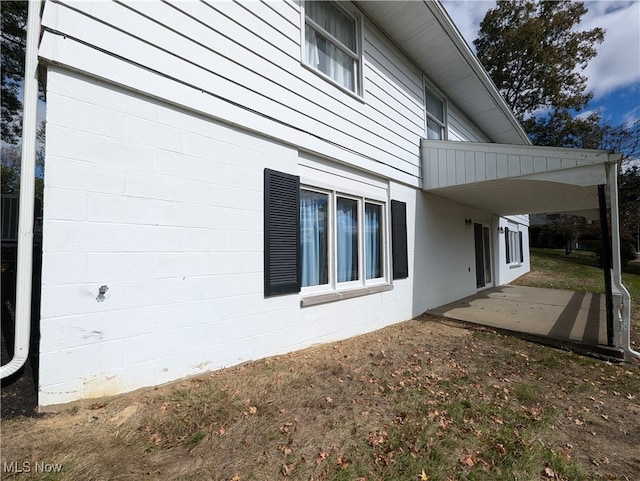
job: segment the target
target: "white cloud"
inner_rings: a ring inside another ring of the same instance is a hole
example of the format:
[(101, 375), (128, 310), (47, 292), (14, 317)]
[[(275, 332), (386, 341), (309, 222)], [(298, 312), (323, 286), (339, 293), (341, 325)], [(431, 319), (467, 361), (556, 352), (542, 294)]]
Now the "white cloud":
[(605, 40), (598, 48), (598, 54), (589, 64), (584, 73), (588, 78), (588, 90), (592, 91), (596, 99), (619, 88), (628, 87), (640, 81), (640, 2), (636, 1), (627, 2), (611, 1), (589, 1), (584, 4), (590, 9), (581, 22), (581, 29), (587, 30), (598, 26), (605, 30)]
[(487, 11), (495, 6), (495, 1), (481, 0), (443, 0), (441, 2), (466, 41), (475, 53), (475, 48), (472, 42), (477, 37), (479, 26)]
[[(605, 29), (606, 33), (604, 42), (598, 46), (598, 56), (592, 59), (584, 73), (588, 78), (587, 90), (594, 92), (595, 100), (619, 88), (627, 87), (640, 81), (640, 1), (594, 0), (586, 0), (585, 5), (589, 10), (579, 26), (579, 30), (587, 30), (597, 27)], [(443, 0), (442, 3), (467, 42), (473, 48), (473, 41), (477, 36), (479, 25), (487, 10), (495, 6), (495, 2), (483, 0)]]

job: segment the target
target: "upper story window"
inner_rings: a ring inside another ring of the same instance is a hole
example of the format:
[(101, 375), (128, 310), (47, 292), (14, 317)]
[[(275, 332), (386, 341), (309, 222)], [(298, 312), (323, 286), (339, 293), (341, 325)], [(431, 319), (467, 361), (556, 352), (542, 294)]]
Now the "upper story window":
[(427, 119), (427, 139), (436, 140), (446, 140), (446, 119), (445, 104), (442, 98), (437, 95), (427, 88), (425, 90), (426, 115)]
[(358, 19), (334, 2), (328, 1), (308, 1), (304, 3), (305, 23), (304, 62), (319, 71), (343, 87), (354, 93), (359, 93), (360, 55)]

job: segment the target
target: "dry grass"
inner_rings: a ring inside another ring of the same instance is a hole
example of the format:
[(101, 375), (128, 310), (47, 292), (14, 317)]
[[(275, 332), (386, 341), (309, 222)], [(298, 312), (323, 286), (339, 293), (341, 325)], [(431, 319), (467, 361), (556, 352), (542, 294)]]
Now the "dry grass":
[(640, 440), (639, 372), (626, 365), (613, 365), (481, 330), (471, 330), (426, 316), (370, 334), (260, 361), (194, 379), (38, 419), (21, 418), (3, 423), (2, 462), (61, 463), (64, 473), (24, 473), (12, 479), (117, 480), (155, 479), (160, 480), (418, 480), (423, 470), (429, 480), (638, 479), (640, 456), (636, 450)]
[[(222, 371), (57, 414), (33, 418), (18, 418), (2, 422), (2, 479), (29, 480), (311, 480), (487, 480), (640, 480), (640, 370), (630, 364), (613, 364), (499, 335), (489, 330), (467, 328), (428, 315), (423, 317), (338, 343), (323, 345)], [(534, 271), (563, 284), (565, 271), (551, 263)], [(640, 290), (640, 276), (632, 273), (629, 284)], [(45, 472), (45, 464), (62, 466), (62, 472)], [(636, 303), (634, 322), (638, 325)]]

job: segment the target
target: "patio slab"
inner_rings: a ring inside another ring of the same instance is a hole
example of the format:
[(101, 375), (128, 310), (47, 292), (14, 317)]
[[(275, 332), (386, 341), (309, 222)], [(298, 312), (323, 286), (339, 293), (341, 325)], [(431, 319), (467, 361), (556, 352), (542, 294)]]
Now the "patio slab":
[(605, 350), (607, 354), (618, 357), (617, 351), (607, 347), (606, 316), (605, 295), (563, 290), (507, 285), (485, 289), (474, 295), (431, 310), (430, 314), (495, 328), (501, 330), (532, 336), (541, 340), (556, 341), (591, 348), (595, 351)]

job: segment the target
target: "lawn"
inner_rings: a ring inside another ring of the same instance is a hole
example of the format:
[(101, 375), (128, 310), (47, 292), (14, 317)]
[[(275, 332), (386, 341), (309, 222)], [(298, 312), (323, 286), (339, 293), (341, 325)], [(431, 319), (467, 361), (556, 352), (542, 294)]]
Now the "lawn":
[[(550, 249), (532, 248), (531, 253), (531, 272), (516, 280), (514, 284), (518, 285), (572, 290), (577, 291), (603, 293), (605, 289), (604, 284), (603, 270), (599, 267), (595, 254), (587, 251), (574, 251), (567, 257), (562, 249)], [(640, 350), (640, 262), (636, 261), (628, 264), (623, 270), (623, 285), (629, 290), (632, 300), (632, 320), (631, 337), (632, 345), (636, 350)]]
[[(262, 360), (169, 385), (34, 418), (15, 418), (2, 423), (2, 477), (20, 480), (368, 480), (498, 480), (640, 480), (640, 372), (637, 365), (609, 363), (509, 337), (484, 329), (473, 329), (426, 315), (365, 335)], [(598, 269), (576, 256), (574, 263), (547, 252), (533, 252), (534, 274), (551, 270), (557, 278), (548, 273), (544, 280), (566, 287), (568, 270)], [(629, 285), (638, 286), (639, 275), (631, 273)], [(45, 466), (58, 466), (63, 472), (45, 471)], [(16, 473), (17, 466), (29, 466), (29, 472)]]

